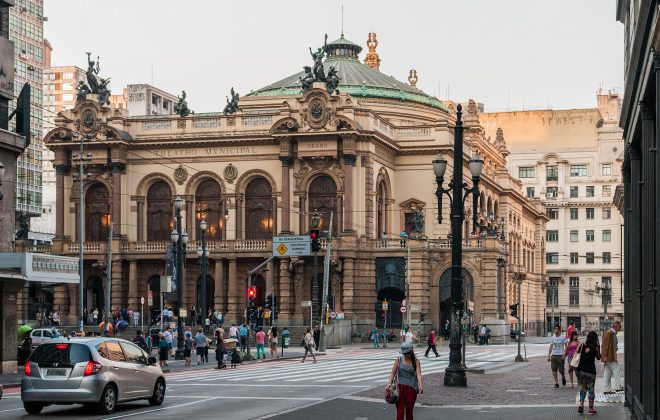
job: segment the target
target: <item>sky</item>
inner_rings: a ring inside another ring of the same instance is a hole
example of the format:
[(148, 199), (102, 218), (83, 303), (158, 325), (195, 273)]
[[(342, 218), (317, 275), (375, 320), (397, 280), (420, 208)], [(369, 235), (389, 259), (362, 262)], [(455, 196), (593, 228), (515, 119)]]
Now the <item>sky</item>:
[(128, 84), (148, 83), (173, 94), (186, 90), (191, 108), (196, 112), (214, 112), (223, 110), (231, 86), (243, 95), (298, 72), (312, 63), (308, 48), (321, 46), (326, 32), (330, 41), (338, 38), (342, 30), (342, 5), (344, 37), (364, 47), (359, 59), (364, 60), (368, 32), (376, 32), (382, 72), (405, 82), (412, 67), (417, 70), (419, 88), (439, 98), (463, 101), (471, 98), (484, 104), (488, 112), (521, 109), (562, 109), (595, 107), (597, 89), (623, 91), (623, 27), (615, 18), (616, 0), (420, 0), (413, 2), (382, 0), (375, 1), (213, 0), (114, 0), (45, 0), (45, 35), (53, 47), (53, 66), (76, 65), (86, 69), (86, 51), (100, 57), (101, 77), (112, 77), (111, 87), (116, 94)]

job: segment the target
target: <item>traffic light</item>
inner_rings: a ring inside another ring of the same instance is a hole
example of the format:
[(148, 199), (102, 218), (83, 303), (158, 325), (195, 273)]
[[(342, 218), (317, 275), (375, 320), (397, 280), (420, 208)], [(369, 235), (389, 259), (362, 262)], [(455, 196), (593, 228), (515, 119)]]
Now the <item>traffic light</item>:
[(313, 252), (317, 252), (321, 251), (320, 234), (320, 230), (318, 229), (312, 229), (310, 230), (311, 250)]
[(266, 305), (272, 307), (273, 305), (273, 294), (266, 296)]
[(518, 304), (514, 304), (509, 306), (510, 310), (510, 315), (513, 317), (518, 318)]
[(256, 297), (257, 291), (256, 286), (250, 286), (248, 290), (248, 297), (251, 303)]

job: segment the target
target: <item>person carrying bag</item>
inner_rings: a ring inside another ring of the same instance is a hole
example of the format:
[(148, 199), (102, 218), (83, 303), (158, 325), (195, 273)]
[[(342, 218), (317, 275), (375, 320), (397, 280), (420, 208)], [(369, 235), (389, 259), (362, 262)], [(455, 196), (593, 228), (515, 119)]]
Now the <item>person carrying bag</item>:
[(421, 370), (421, 365), (414, 353), (412, 343), (403, 342), (401, 346), (401, 355), (399, 355), (394, 363), (386, 389), (386, 401), (389, 393), (389, 402), (396, 398), (397, 420), (412, 420), (414, 407), (418, 394), (423, 394), (423, 386)]

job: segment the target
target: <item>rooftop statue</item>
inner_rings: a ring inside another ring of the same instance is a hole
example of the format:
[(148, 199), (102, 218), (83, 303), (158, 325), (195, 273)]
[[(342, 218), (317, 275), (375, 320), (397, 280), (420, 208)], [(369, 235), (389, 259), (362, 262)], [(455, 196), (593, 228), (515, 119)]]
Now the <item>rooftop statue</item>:
[(312, 70), (310, 66), (304, 66), (305, 76), (304, 78), (300, 78), (300, 80), (302, 84), (302, 90), (305, 91), (309, 90), (313, 86), (314, 80), (314, 76), (312, 72)]
[(327, 40), (328, 36), (325, 34), (324, 46), (322, 48), (318, 48), (317, 52), (312, 51), (311, 46), (309, 49), (312, 57), (314, 61), (313, 72), (314, 77), (315, 81), (325, 81), (326, 78), (323, 66), (324, 53), (327, 49)]
[(85, 100), (87, 95), (88, 94), (92, 93), (92, 92), (88, 85), (83, 81), (79, 81), (77, 88), (76, 104)]
[(98, 81), (97, 76), (100, 71), (100, 57), (97, 56), (97, 61), (91, 60), (91, 52), (87, 52), (88, 60), (88, 67), (86, 73), (88, 84), (91, 89), (92, 93), (98, 93)]
[(337, 74), (337, 72), (334, 66), (330, 66), (328, 73), (326, 82), (326, 86), (328, 93), (332, 94), (336, 91), (338, 92), (337, 88), (341, 79)]
[(98, 103), (101, 105), (110, 105), (110, 101), (109, 99), (111, 95), (111, 91), (109, 90), (107, 86), (110, 82), (110, 78), (105, 79), (99, 78), (100, 80), (98, 90), (98, 96), (99, 94)]
[(223, 111), (226, 114), (233, 114), (237, 112), (238, 111), (242, 111), (242, 110), (239, 106), (239, 94), (235, 92), (234, 88), (232, 87), (230, 92), (231, 98), (227, 97), (226, 96), (227, 104)]
[(186, 93), (183, 89), (182, 94), (182, 95), (178, 97), (177, 103), (175, 104), (174, 109), (175, 113), (179, 115), (180, 117), (184, 117), (188, 116), (191, 112), (190, 108), (188, 106), (186, 99)]
[(77, 103), (85, 99), (87, 94), (91, 93), (99, 95), (98, 102), (101, 105), (110, 105), (109, 97), (111, 96), (111, 92), (108, 86), (111, 78), (104, 79), (99, 77), (98, 75), (100, 71), (100, 59), (97, 55), (97, 61), (91, 60), (91, 52), (87, 52), (88, 60), (88, 67), (86, 72), (87, 84), (81, 81), (78, 86), (77, 99)]

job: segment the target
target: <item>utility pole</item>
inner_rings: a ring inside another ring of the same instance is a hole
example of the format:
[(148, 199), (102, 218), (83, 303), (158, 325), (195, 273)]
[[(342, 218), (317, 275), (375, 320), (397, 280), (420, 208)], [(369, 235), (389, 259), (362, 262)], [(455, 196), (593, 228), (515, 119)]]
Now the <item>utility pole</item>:
[(326, 340), (325, 321), (327, 317), (327, 300), (329, 277), (329, 268), (331, 251), (332, 229), (334, 212), (331, 212), (326, 247), (326, 254), (324, 262), (323, 290), (322, 301), (321, 336), (320, 334), (319, 352), (326, 352)]
[(113, 220), (110, 223), (108, 246), (107, 263), (106, 271), (105, 294), (105, 308), (104, 312), (105, 318), (105, 323), (104, 325), (105, 331), (109, 333), (110, 306), (111, 302), (111, 284), (112, 262), (112, 251), (113, 229)]
[(248, 360), (250, 360), (250, 339), (249, 316), (248, 316), (250, 300), (248, 292), (252, 285), (252, 275), (259, 271), (271, 261), (276, 257), (272, 256), (265, 261), (253, 269), (248, 271), (247, 276), (246, 302), (245, 317), (246, 323), (246, 327), (248, 327), (248, 331), (247, 350)]
[(84, 136), (79, 135), (80, 140), (79, 157), (79, 236), (80, 243), (79, 256), (79, 306), (78, 304), (79, 312), (79, 317), (80, 331), (83, 331), (84, 324), (83, 305), (84, 297), (83, 293), (84, 277), (84, 234), (85, 236), (84, 227), (84, 179), (83, 181), (84, 173), (84, 161), (83, 154)]

